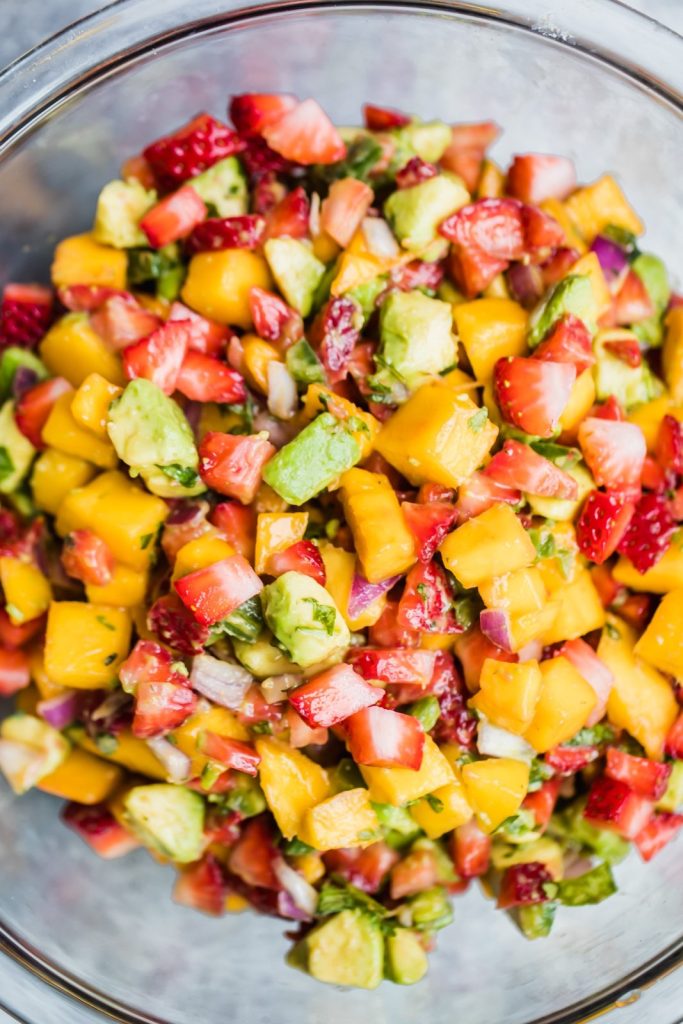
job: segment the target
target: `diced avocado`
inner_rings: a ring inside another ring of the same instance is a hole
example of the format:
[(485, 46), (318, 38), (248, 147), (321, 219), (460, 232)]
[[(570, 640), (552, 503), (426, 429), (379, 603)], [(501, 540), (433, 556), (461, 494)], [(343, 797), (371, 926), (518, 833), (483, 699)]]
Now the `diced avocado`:
[(655, 807), (659, 810), (671, 813), (676, 813), (683, 810), (683, 760), (678, 760), (673, 763), (666, 791), (657, 803)]
[(408, 902), (412, 918), (413, 927), (421, 931), (433, 931), (442, 929), (451, 923), (453, 919), (453, 911), (444, 888), (437, 886), (419, 893), (411, 898)]
[(655, 347), (661, 345), (663, 338), (663, 327), (662, 316), (667, 307), (670, 296), (670, 288), (666, 266), (656, 255), (649, 253), (640, 253), (631, 265), (631, 269), (636, 273), (643, 283), (654, 306), (654, 312), (650, 317), (633, 326), (634, 332), (642, 343), (648, 347)]
[(20, 711), (5, 718), (0, 725), (0, 768), (15, 792), (21, 794), (35, 785), (45, 776), (56, 770), (70, 753), (71, 745), (60, 732), (38, 717)]
[(326, 270), (325, 266), (303, 242), (289, 237), (270, 238), (265, 244), (264, 253), (274, 278), (287, 303), (305, 318), (311, 311), (315, 295)]
[(531, 348), (537, 346), (557, 321), (569, 313), (573, 314), (583, 321), (592, 335), (596, 331), (596, 313), (594, 295), (590, 279), (583, 275), (569, 275), (558, 282), (550, 293), (536, 308), (531, 315), (529, 322), (528, 343)]
[[(388, 369), (390, 377), (396, 377), (412, 392), (430, 377), (438, 374), (457, 361), (457, 347), (452, 331), (452, 309), (450, 304), (429, 297), (418, 291), (392, 293), (383, 303), (380, 315), (380, 334), (381, 340), (379, 365)], [(390, 379), (383, 383), (381, 370), (373, 378), (376, 382), (391, 385)]]
[(406, 808), (390, 804), (373, 802), (372, 804), (385, 836), (386, 841), (394, 848), (403, 848), (420, 834), (421, 830)]
[(300, 506), (321, 492), (342, 473), (356, 464), (361, 459), (361, 448), (351, 432), (345, 425), (329, 413), (322, 413), (302, 430), (293, 440), (280, 449), (264, 468), (263, 477), (266, 483), (281, 497), (291, 505)]
[(109, 436), (120, 459), (130, 467), (131, 475), (141, 475), (150, 491), (162, 497), (182, 497), (199, 493), (206, 488), (197, 475), (198, 456), (191, 428), (183, 412), (177, 404), (152, 382), (140, 378), (130, 382), (120, 396), (113, 401), (109, 409), (107, 427)]
[(271, 634), (265, 631), (256, 641), (250, 642), (234, 639), (232, 642), (235, 655), (243, 666), (257, 678), (262, 679), (298, 671), (298, 666), (288, 659), (281, 649), (275, 645)]
[(547, 866), (551, 873), (560, 873), (563, 865), (563, 849), (557, 841), (546, 836), (515, 845), (498, 839), (493, 843), (491, 851), (491, 860), (494, 867), (501, 871), (511, 866), (525, 863), (538, 862)]
[(387, 275), (382, 275), (355, 288), (345, 293), (347, 297), (356, 301), (362, 310), (365, 322), (371, 317), (376, 308), (376, 303), (377, 299), (387, 285), (388, 279)]
[(96, 241), (117, 248), (128, 248), (148, 245), (148, 238), (139, 226), (140, 220), (157, 201), (157, 194), (155, 190), (147, 190), (138, 180), (130, 179), (128, 181), (114, 180), (106, 184), (99, 194), (92, 234)]
[(263, 813), (267, 808), (265, 797), (256, 779), (240, 772), (235, 772), (233, 785), (220, 802), (228, 809), (238, 812), (242, 820)]
[(133, 787), (123, 798), (123, 811), (127, 825), (148, 848), (178, 863), (188, 863), (199, 859), (203, 850), (204, 842), (203, 830), (205, 805), (199, 794), (179, 785), (161, 783)]
[[(333, 793), (337, 793), (364, 786), (364, 781), (356, 764), (350, 757), (345, 757), (328, 769), (328, 775)], [(378, 806), (389, 806), (387, 805), (373, 805), (376, 811)], [(379, 813), (377, 815), (379, 819)]]
[(603, 860), (611, 864), (619, 863), (628, 853), (630, 848), (628, 841), (609, 830), (596, 827), (584, 817), (585, 799), (575, 801), (561, 812), (552, 816), (549, 831), (561, 839), (587, 848)]
[(414, 186), (393, 192), (384, 204), (384, 212), (396, 236), (404, 248), (410, 251), (418, 251), (424, 249), (437, 238), (438, 228), (442, 221), (469, 201), (469, 194), (462, 182), (457, 176), (444, 172)]
[(541, 937), (545, 937), (550, 934), (558, 904), (551, 902), (545, 902), (519, 907), (518, 912), (518, 921), (520, 929), (527, 938), (532, 940)]
[(338, 272), (338, 262), (335, 260), (328, 266), (319, 281), (314, 293), (310, 312), (313, 314), (317, 313), (328, 300), (331, 293), (331, 286)]
[(419, 982), (427, 971), (428, 967), (427, 955), (416, 933), (409, 929), (398, 927), (393, 934), (387, 937), (385, 949), (385, 973), (387, 978), (398, 984), (410, 985)]
[(595, 488), (595, 483), (589, 471), (583, 463), (579, 463), (573, 466), (566, 467), (565, 471), (575, 480), (578, 486), (578, 492), (576, 500), (568, 500), (550, 498), (527, 494), (526, 497), (533, 513), (558, 522), (572, 521), (589, 492)]
[(0, 399), (4, 400), (10, 395), (15, 376), (18, 370), (25, 369), (34, 373), (38, 381), (42, 381), (49, 376), (47, 369), (41, 360), (30, 351), (16, 346), (10, 346), (4, 350), (0, 359)]
[(306, 971), (317, 980), (333, 984), (368, 989), (375, 989), (382, 982), (384, 962), (384, 941), (381, 929), (377, 921), (360, 910), (347, 909), (331, 917), (316, 927), (294, 947), (287, 959), (290, 965)]
[(324, 369), (313, 348), (306, 339), (303, 338), (286, 351), (286, 364), (290, 374), (298, 384), (307, 386), (314, 383), (326, 383), (326, 375)]
[(178, 296), (186, 275), (187, 268), (181, 257), (180, 249), (177, 243), (171, 243), (158, 250), (144, 249), (133, 249), (128, 252), (128, 285), (142, 284), (155, 281), (157, 297), (172, 301)]
[(228, 617), (218, 624), (220, 631), (237, 640), (253, 644), (264, 630), (264, 624), (261, 604), (259, 596), (255, 595), (237, 607)]
[(452, 306), (464, 303), (467, 301), (466, 297), (456, 289), (454, 285), (449, 280), (444, 280), (439, 286), (437, 290), (437, 297), (443, 301), (449, 302)]
[(310, 577), (290, 570), (263, 589), (262, 596), (265, 618), (277, 640), (287, 652), (292, 661), (305, 668), (343, 655), (350, 643), (350, 632), (342, 616), (328, 591)]
[(557, 899), (561, 904), (569, 906), (579, 906), (596, 904), (601, 902), (617, 891), (617, 887), (613, 877), (612, 871), (608, 863), (602, 863), (589, 871), (579, 876), (551, 883), (547, 883), (546, 890), (552, 899)]
[(232, 156), (219, 161), (207, 170), (193, 178), (188, 182), (217, 216), (222, 218), (246, 214), (248, 207), (248, 189), (247, 180), (239, 160)]
[(444, 122), (439, 121), (425, 122), (414, 120), (410, 124), (398, 130), (402, 140), (409, 145), (414, 153), (424, 161), (435, 163), (439, 161), (452, 141), (452, 128)]
[(7, 401), (0, 409), (0, 493), (9, 494), (16, 490), (30, 469), (36, 450), (29, 440), (20, 432), (16, 424), (14, 413), (15, 409), (14, 401)]
[(611, 332), (607, 331), (598, 334), (594, 342), (594, 350), (596, 357), (593, 373), (597, 398), (602, 401), (614, 395), (627, 410), (634, 406), (650, 401), (662, 393), (663, 386), (650, 369), (646, 361), (642, 361), (639, 366), (633, 367), (604, 348), (604, 342), (610, 340)]

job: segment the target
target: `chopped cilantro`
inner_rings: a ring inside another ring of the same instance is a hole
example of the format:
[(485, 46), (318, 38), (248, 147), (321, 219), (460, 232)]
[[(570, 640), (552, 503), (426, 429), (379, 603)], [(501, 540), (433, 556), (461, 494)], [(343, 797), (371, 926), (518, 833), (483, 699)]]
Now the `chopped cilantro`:
[(312, 852), (314, 852), (314, 848), (304, 842), (295, 836), (292, 839), (285, 842), (282, 849), (286, 856), (294, 857), (303, 856)]
[(103, 615), (96, 615), (96, 621), (106, 628), (112, 631), (115, 631), (116, 627)]
[(320, 623), (328, 636), (332, 636), (334, 632), (336, 617), (336, 612), (334, 608), (328, 605), (324, 605), (315, 598), (310, 597), (302, 599), (313, 606), (312, 616), (314, 621)]
[(111, 664), (115, 661), (117, 657), (117, 653), (112, 653), (105, 657), (104, 661), (105, 667)]
[(609, 622), (605, 624), (605, 629), (608, 637), (612, 640), (617, 641), (621, 638), (621, 634), (618, 628), (613, 625), (613, 624)]
[(484, 427), (488, 419), (488, 411), (486, 407), (482, 407), (468, 419), (467, 424), (470, 430), (475, 433), (479, 433)]
[(416, 588), (416, 591), (422, 602), (424, 603), (428, 602), (429, 594), (427, 586), (423, 583), (419, 583)]
[(145, 534), (140, 537), (140, 547), (145, 551), (154, 538), (155, 535), (153, 531), (149, 533)]
[(161, 470), (165, 475), (181, 484), (181, 486), (188, 488), (195, 486), (199, 479), (197, 471), (190, 467), (184, 467), (176, 463), (165, 466), (159, 465), (156, 467)]
[(444, 810), (444, 805), (442, 800), (433, 794), (427, 794), (425, 798), (426, 801), (432, 810), (436, 813), (440, 813)]
[(6, 447), (0, 445), (0, 481), (4, 480), (14, 472), (14, 465), (11, 457)]
[(570, 747), (574, 747), (595, 746), (606, 743), (611, 743), (615, 737), (615, 732), (609, 724), (605, 723), (598, 723), (591, 727), (583, 728), (570, 739), (563, 744), (563, 746)]
[(464, 596), (455, 600), (453, 606), (457, 625), (465, 631), (471, 628), (478, 616), (477, 602), (472, 597)]
[(537, 553), (537, 557), (541, 559), (549, 558), (556, 554), (556, 544), (554, 536), (546, 530), (538, 528), (533, 528), (528, 531)]
[(257, 722), (250, 725), (251, 732), (260, 735), (268, 735), (272, 734), (272, 726), (270, 722), (266, 721), (260, 721), (262, 722)]

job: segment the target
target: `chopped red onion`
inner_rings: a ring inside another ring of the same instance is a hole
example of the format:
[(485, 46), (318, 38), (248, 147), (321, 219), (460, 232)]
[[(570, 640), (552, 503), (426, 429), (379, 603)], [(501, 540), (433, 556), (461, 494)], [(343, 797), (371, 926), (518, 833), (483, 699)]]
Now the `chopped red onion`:
[(28, 367), (22, 366), (17, 368), (12, 381), (12, 394), (15, 399), (21, 398), (23, 394), (38, 384), (39, 380), (37, 373)]
[(253, 681), (251, 674), (242, 667), (234, 663), (223, 661), (206, 654), (199, 654), (193, 658), (192, 667), (189, 679), (192, 688), (215, 703), (233, 710), (238, 709), (241, 705), (246, 692)]
[(189, 757), (163, 736), (148, 738), (145, 742), (163, 766), (167, 773), (167, 781), (175, 783), (181, 783), (187, 781), (191, 773), (191, 762)]
[(173, 505), (165, 524), (167, 526), (173, 526), (184, 525), (195, 521), (199, 522), (206, 518), (210, 509), (209, 503), (202, 500), (190, 501), (184, 500), (180, 500)]
[(596, 255), (608, 283), (618, 277), (628, 266), (628, 256), (622, 247), (612, 240), (602, 235), (597, 235), (591, 245), (591, 249)]
[(106, 697), (90, 714), (90, 719), (94, 722), (117, 717), (120, 711), (125, 707), (130, 704), (131, 700), (130, 695), (122, 690), (115, 690)]
[(282, 858), (278, 857), (273, 862), (273, 870), (285, 893), (290, 896), (296, 915), (289, 914), (285, 916), (293, 916), (299, 920), (310, 920), (315, 913), (318, 901), (318, 894), (314, 887), (308, 882)]
[(355, 619), (374, 601), (382, 595), (388, 592), (399, 580), (400, 576), (393, 576), (377, 583), (371, 583), (360, 574), (355, 572), (353, 579), (347, 609), (350, 618)]
[(261, 689), (264, 697), (268, 704), (277, 703), (285, 699), (287, 692), (300, 684), (303, 678), (301, 675), (293, 673), (286, 673), (279, 676), (268, 677), (261, 682)]
[(399, 245), (387, 222), (380, 217), (365, 217), (361, 225), (362, 233), (367, 246), (371, 254), (378, 257), (391, 259), (397, 257), (399, 253)]
[(80, 702), (80, 694), (75, 690), (67, 690), (55, 697), (39, 701), (37, 705), (37, 713), (50, 725), (56, 729), (61, 730), (73, 723), (78, 714)]
[(536, 752), (523, 737), (493, 725), (485, 717), (480, 716), (477, 733), (477, 749), (481, 755), (510, 758), (530, 764)]
[(253, 424), (255, 432), (265, 431), (268, 435), (267, 439), (277, 448), (281, 448), (291, 440), (295, 432), (290, 424), (284, 421), (277, 419), (267, 410), (261, 409), (255, 414)]
[(268, 408), (271, 414), (281, 420), (289, 420), (294, 416), (298, 405), (298, 395), (296, 383), (283, 362), (271, 361), (268, 365)]
[(197, 401), (188, 401), (184, 407), (184, 412), (187, 420), (198, 443), (201, 439), (199, 433), (203, 404)]
[(492, 643), (506, 651), (512, 652), (512, 641), (509, 616), (507, 612), (497, 609), (485, 609), (480, 612), (479, 624), (481, 631)]
[(507, 281), (512, 297), (527, 309), (533, 308), (541, 298), (545, 289), (542, 272), (537, 265), (526, 265), (520, 262), (514, 262), (507, 271)]

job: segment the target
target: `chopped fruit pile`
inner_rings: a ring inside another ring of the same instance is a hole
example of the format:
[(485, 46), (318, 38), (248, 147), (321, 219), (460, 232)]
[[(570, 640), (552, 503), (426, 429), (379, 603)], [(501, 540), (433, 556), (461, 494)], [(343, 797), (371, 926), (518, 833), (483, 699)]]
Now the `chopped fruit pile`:
[(520, 153), (505, 173), (486, 154), (499, 131), (493, 123), (453, 126), (367, 105), (364, 127), (337, 129), (314, 99), (248, 93), (231, 99), (231, 127), (205, 112), (131, 158), (99, 194), (92, 230), (60, 241), (52, 264), (52, 286), (7, 283), (0, 308), (0, 694), (17, 702), (0, 726), (0, 769), (17, 795), (35, 787), (65, 800), (64, 823), (106, 859), (142, 846), (178, 868), (174, 900), (213, 916), (250, 906), (298, 928), (289, 962), (321, 981), (373, 989), (383, 978), (409, 985), (424, 976), (436, 933), (453, 919), (450, 899), (479, 877), (528, 939), (549, 934), (557, 908), (599, 902), (617, 890), (611, 869), (633, 846), (650, 861), (683, 824), (683, 298), (672, 293), (662, 260), (638, 247), (643, 226), (612, 175), (582, 186), (566, 157)]

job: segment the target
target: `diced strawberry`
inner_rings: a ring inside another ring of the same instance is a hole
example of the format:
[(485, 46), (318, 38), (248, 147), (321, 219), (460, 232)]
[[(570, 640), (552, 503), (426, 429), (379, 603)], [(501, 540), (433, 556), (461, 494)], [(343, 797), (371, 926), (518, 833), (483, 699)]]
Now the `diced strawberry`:
[[(526, 309), (531, 311), (538, 303), (546, 290), (546, 286), (541, 268), (533, 263), (514, 262), (510, 265), (506, 274), (506, 281), (511, 297)], [(563, 361), (557, 358), (558, 362)]]
[[(641, 476), (641, 483), (643, 488), (657, 491), (664, 490), (667, 486), (669, 474), (662, 467), (652, 456), (646, 455)], [(674, 518), (678, 518), (672, 508), (671, 510)]]
[(256, 249), (261, 243), (265, 228), (265, 220), (261, 215), (250, 214), (223, 218), (211, 217), (197, 224), (187, 239), (186, 246), (188, 253), (192, 254), (237, 248)]
[(369, 893), (375, 893), (381, 888), (390, 870), (399, 859), (399, 853), (383, 842), (377, 842), (363, 849), (358, 848), (330, 850), (323, 854), (323, 860), (329, 872), (336, 874), (362, 891)]
[(392, 109), (366, 103), (363, 107), (363, 113), (366, 127), (370, 130), (383, 132), (395, 128), (399, 128), (408, 125), (411, 121), (411, 117), (401, 112)]
[(171, 243), (187, 237), (207, 216), (207, 206), (192, 186), (186, 185), (163, 199), (144, 215), (140, 222), (140, 227), (147, 237), (151, 246), (155, 248), (160, 248)]
[(243, 555), (248, 560), (252, 560), (255, 545), (256, 517), (255, 510), (236, 501), (218, 503), (212, 510), (210, 518), (211, 523), (221, 531), (239, 554)]
[(541, 265), (542, 278), (544, 286), (547, 288), (555, 284), (566, 275), (579, 258), (580, 254), (577, 250), (571, 247), (561, 246), (546, 260)]
[(238, 132), (248, 135), (259, 135), (266, 126), (275, 122), (286, 113), (297, 105), (297, 100), (294, 96), (287, 94), (254, 94), (248, 93), (233, 96), (230, 101), (229, 108), (229, 116)]
[(526, 862), (508, 867), (504, 872), (501, 881), (497, 904), (498, 908), (503, 909), (519, 906), (526, 906), (547, 901), (548, 897), (544, 888), (547, 883), (552, 882), (553, 878), (545, 864), (538, 862)]
[(436, 652), (409, 648), (380, 648), (365, 647), (351, 650), (348, 660), (356, 671), (364, 678), (370, 680), (378, 680), (391, 684), (411, 683), (426, 689), (430, 683), (436, 666)]
[(265, 816), (259, 816), (248, 821), (244, 826), (239, 840), (231, 849), (228, 861), (229, 870), (238, 876), (248, 884), (262, 888), (277, 890), (280, 886), (273, 867), (274, 861), (278, 855), (270, 825)]
[(634, 368), (640, 366), (642, 362), (642, 354), (637, 339), (627, 339), (607, 341), (604, 344), (604, 348), (621, 361)]
[(142, 153), (152, 168), (159, 184), (165, 189), (170, 190), (211, 167), (220, 160), (239, 152), (244, 148), (244, 143), (235, 131), (203, 112), (174, 133), (150, 144)]
[(650, 860), (675, 837), (679, 830), (683, 825), (683, 815), (672, 813), (655, 813), (641, 831), (635, 836), (634, 841), (642, 858), (646, 862)]
[(161, 326), (163, 322), (159, 317), (142, 307), (133, 296), (124, 294), (109, 296), (92, 314), (90, 320), (92, 328), (104, 338), (110, 348), (118, 351), (137, 341), (146, 338)]
[(653, 807), (652, 802), (637, 794), (624, 782), (603, 775), (594, 781), (589, 793), (584, 815), (586, 819), (599, 826), (616, 832), (626, 839), (633, 840), (645, 827), (651, 818)]
[(515, 156), (508, 172), (507, 185), (510, 194), (527, 203), (537, 204), (548, 198), (565, 199), (576, 187), (577, 182), (575, 169), (572, 161), (564, 157), (540, 154), (524, 154)]
[(532, 494), (560, 499), (574, 500), (577, 496), (578, 486), (573, 478), (549, 460), (540, 455), (527, 445), (515, 440), (507, 440), (501, 450), (493, 456), (484, 471), (485, 475), (500, 484)]
[(506, 421), (527, 433), (541, 437), (551, 437), (557, 430), (560, 417), (568, 402), (576, 374), (575, 368), (572, 364), (545, 361), (526, 357), (505, 357), (498, 360), (494, 369), (494, 392), (501, 414)]
[(178, 727), (197, 709), (197, 696), (190, 688), (183, 675), (184, 682), (171, 681), (165, 682), (139, 681), (135, 691), (135, 709), (132, 727), (133, 734), (140, 739), (164, 734)]
[(471, 878), (485, 875), (489, 868), (492, 841), (490, 836), (482, 832), (474, 819), (456, 828), (453, 834), (451, 849), (457, 873), (464, 878)]
[(228, 768), (255, 777), (258, 773), (258, 766), (261, 760), (260, 756), (252, 746), (241, 741), (206, 730), (199, 737), (199, 748), (203, 754), (210, 759), (224, 765)]
[(479, 681), (483, 663), (488, 658), (509, 662), (518, 662), (518, 655), (511, 652), (506, 652), (499, 648), (480, 632), (480, 628), (476, 625), (465, 633), (456, 638), (454, 647), (455, 653), (461, 665), (465, 684), (470, 693), (475, 693), (479, 688)]
[(317, 349), (319, 357), (327, 373), (330, 383), (335, 383), (343, 379), (348, 374), (348, 364), (354, 348), (360, 339), (360, 335), (363, 319), (358, 307), (351, 299), (344, 297), (336, 297), (330, 299), (322, 308), (313, 322), (308, 335), (312, 345)]
[(521, 259), (525, 251), (523, 223), (520, 203), (513, 199), (484, 198), (462, 207), (443, 221), (439, 227), (439, 233), (458, 248), (474, 248), (497, 260), (509, 261), (515, 259)]
[(681, 713), (676, 720), (667, 735), (665, 746), (666, 753), (671, 757), (677, 759), (683, 759), (683, 713)]
[(134, 297), (129, 292), (104, 286), (76, 284), (58, 289), (58, 299), (68, 310), (76, 312), (93, 312), (101, 307), (109, 298), (116, 297), (134, 301)]
[(425, 503), (403, 502), (401, 506), (405, 520), (417, 543), (418, 558), (421, 562), (428, 563), (433, 558), (437, 548), (457, 518), (457, 512), (454, 505), (445, 501), (432, 501)]
[(672, 768), (671, 764), (652, 761), (647, 758), (631, 755), (615, 747), (608, 747), (605, 773), (608, 777), (626, 783), (637, 795), (656, 801), (660, 799), (666, 791)]
[(413, 716), (375, 706), (366, 708), (350, 716), (345, 723), (349, 752), (357, 764), (380, 767), (400, 767), (418, 770), (422, 762), (425, 735), (421, 724)]
[(407, 263), (403, 263), (391, 269), (390, 276), (391, 283), (402, 291), (411, 291), (417, 288), (422, 288), (435, 291), (443, 281), (445, 271), (442, 262), (430, 262), (419, 260), (412, 260)]
[(245, 137), (245, 148), (240, 154), (240, 159), (246, 170), (253, 187), (252, 198), (252, 212), (262, 215), (268, 214), (286, 194), (286, 186), (278, 179), (277, 175), (291, 174), (297, 165), (286, 159), (268, 146), (263, 138), (255, 136)]
[(298, 713), (309, 726), (329, 728), (343, 721), (353, 714), (380, 702), (384, 695), (383, 689), (367, 682), (348, 665), (341, 664), (323, 672), (290, 693), (289, 700)]
[(683, 518), (683, 486), (680, 486), (674, 490), (669, 502), (669, 509), (674, 519), (679, 523)]
[(449, 504), (453, 502), (456, 496), (455, 490), (441, 484), (433, 483), (425, 483), (420, 486), (417, 496), (417, 502), (421, 504), (438, 503), (444, 503)]
[(143, 378), (152, 382), (166, 394), (171, 395), (175, 390), (179, 374), (187, 353), (193, 325), (188, 321), (174, 321), (166, 323), (155, 331), (147, 338), (127, 347), (122, 354), (123, 366), (127, 380)]
[(186, 353), (176, 380), (176, 389), (191, 400), (202, 402), (233, 403), (241, 403), (245, 401), (247, 393), (243, 377), (238, 372), (212, 356), (189, 350)]
[(182, 867), (178, 874), (174, 887), (172, 897), (175, 902), (212, 916), (221, 916), (224, 912), (228, 888), (220, 864), (211, 853), (205, 853), (201, 860), (187, 866)]
[(613, 317), (616, 325), (629, 325), (640, 322), (653, 314), (654, 308), (648, 292), (641, 278), (633, 270), (629, 270), (625, 277), (620, 289), (614, 298), (613, 309)]
[(434, 738), (441, 743), (456, 743), (464, 749), (472, 749), (477, 726), (477, 720), (468, 708), (466, 702), (468, 693), (451, 653), (447, 651), (437, 651), (435, 667), (428, 689), (439, 701), (440, 716), (433, 731)]
[(620, 595), (625, 594), (625, 590), (613, 577), (608, 567), (604, 565), (597, 565), (590, 568), (590, 572), (593, 583), (600, 597), (601, 602), (605, 608), (610, 607)]
[(276, 237), (286, 236), (298, 239), (307, 238), (309, 234), (309, 219), (310, 211), (308, 198), (304, 189), (300, 186), (285, 195), (265, 216), (266, 223), (263, 236), (264, 240)]
[(177, 678), (173, 668), (174, 658), (170, 651), (153, 641), (140, 639), (119, 669), (119, 678), (126, 692), (133, 693), (140, 682), (167, 682)]
[(285, 704), (281, 702), (269, 703), (264, 696), (264, 692), (259, 685), (254, 684), (247, 690), (237, 715), (238, 719), (245, 725), (252, 726), (257, 723), (268, 722), (272, 724), (279, 724), (282, 720), (285, 709)]
[(288, 707), (285, 713), (285, 718), (289, 731), (288, 741), (291, 747), (298, 749), (310, 745), (323, 745), (327, 743), (329, 738), (329, 730), (324, 727), (313, 728), (306, 723), (293, 707)]
[(657, 460), (663, 469), (671, 471), (676, 474), (683, 474), (683, 423), (674, 417), (666, 414), (661, 421), (656, 444), (656, 454)]
[(190, 321), (190, 332), (188, 338), (188, 348), (205, 354), (218, 356), (224, 353), (228, 342), (234, 336), (228, 327), (206, 318), (177, 301), (171, 305), (168, 321)]
[(613, 554), (623, 537), (635, 510), (634, 504), (625, 500), (623, 496), (616, 492), (604, 492), (592, 490), (586, 498), (576, 528), (576, 538), (579, 549), (587, 558), (599, 564), (605, 561)]
[(671, 538), (677, 529), (677, 525), (669, 510), (665, 496), (653, 493), (645, 493), (639, 500), (627, 530), (618, 546), (617, 550), (628, 558), (639, 572), (643, 573), (656, 564), (668, 548)]
[(479, 181), (483, 159), (487, 148), (495, 139), (501, 130), (493, 121), (482, 123), (453, 125), (452, 130), (452, 140), (440, 160), (441, 168), (461, 176), (470, 193), (474, 191)]
[(251, 287), (249, 294), (249, 305), (256, 333), (261, 337), (269, 341), (276, 342), (286, 341), (291, 344), (303, 336), (303, 324), (300, 315), (284, 303), (280, 296), (257, 287)]
[(194, 571), (176, 580), (174, 586), (182, 601), (201, 625), (210, 626), (226, 618), (240, 605), (263, 590), (263, 584), (250, 565), (241, 555), (235, 554), (206, 567)]
[(493, 257), (474, 247), (466, 248), (453, 246), (448, 257), (448, 265), (450, 274), (458, 287), (468, 298), (473, 298), (486, 289), (496, 276), (506, 269), (508, 265), (508, 261)]
[(518, 489), (500, 485), (482, 472), (475, 472), (470, 477), (458, 490), (458, 498), (456, 505), (459, 522), (475, 517), (494, 505), (503, 502), (507, 504), (516, 505), (521, 501), (522, 495)]
[(589, 726), (595, 725), (604, 715), (608, 698), (614, 682), (613, 674), (604, 661), (598, 656), (590, 645), (581, 638), (566, 641), (561, 648), (559, 653), (570, 661), (583, 677), (592, 686), (597, 698), (597, 703), (586, 723)]
[(525, 797), (522, 806), (524, 810), (529, 810), (533, 813), (538, 831), (542, 832), (546, 829), (555, 807), (558, 797), (561, 784), (560, 779), (553, 778), (543, 783), (538, 790), (530, 793)]
[(17, 625), (12, 623), (5, 609), (0, 607), (0, 647), (8, 651), (14, 651), (27, 643), (43, 629), (45, 624), (45, 616), (43, 615)]
[(564, 316), (554, 324), (550, 331), (534, 352), (535, 358), (562, 363), (570, 363), (575, 366), (577, 376), (593, 365), (596, 359), (592, 349), (591, 336), (583, 321), (571, 313)]
[(332, 123), (317, 102), (312, 99), (307, 99), (288, 111), (276, 121), (265, 126), (261, 132), (270, 147), (285, 158), (303, 164), (329, 164), (343, 159), (346, 154), (346, 147), (341, 137)]
[(114, 569), (114, 558), (106, 543), (91, 530), (76, 530), (66, 536), (61, 556), (62, 565), (68, 575), (90, 585), (103, 586), (111, 581)]
[(196, 621), (193, 615), (188, 611), (175, 594), (168, 594), (157, 599), (148, 611), (147, 622), (148, 628), (162, 641), (183, 654), (192, 655), (201, 653), (209, 638), (209, 630)]
[(596, 745), (570, 747), (566, 746), (558, 746), (548, 751), (544, 757), (545, 763), (551, 767), (560, 775), (573, 775), (597, 759), (600, 755), (600, 750)]
[(222, 494), (236, 498), (246, 504), (252, 502), (261, 483), (263, 467), (275, 452), (274, 446), (261, 435), (230, 435), (218, 432), (207, 432), (199, 445), (200, 466), (199, 470), (202, 479), (208, 486)]
[(622, 618), (636, 629), (639, 633), (643, 631), (652, 614), (653, 608), (653, 599), (652, 595), (642, 594), (631, 594), (619, 608), (619, 614)]
[(150, 190), (156, 188), (157, 183), (155, 175), (150, 164), (140, 153), (125, 160), (121, 167), (120, 176), (124, 181), (132, 180), (141, 183), (145, 189)]
[(139, 841), (118, 822), (105, 804), (87, 806), (74, 802), (67, 804), (62, 813), (62, 819), (66, 825), (74, 831), (102, 858), (111, 859), (123, 856), (139, 846)]
[(390, 893), (391, 899), (398, 900), (424, 891), (434, 886), (438, 880), (438, 872), (437, 861), (432, 849), (418, 849), (409, 853), (392, 868), (390, 879)]
[(525, 204), (521, 209), (525, 246), (535, 262), (542, 262), (550, 253), (563, 245), (565, 238), (564, 230), (554, 218), (538, 207)]
[(328, 195), (322, 202), (320, 214), (320, 226), (340, 246), (347, 247), (374, 200), (374, 192), (367, 184), (353, 177), (348, 177), (331, 183)]
[(603, 403), (592, 408), (591, 413), (594, 418), (621, 422), (626, 420), (626, 413), (618, 399), (614, 395), (610, 395), (608, 399)]
[(398, 600), (388, 599), (381, 617), (368, 629), (368, 639), (370, 644), (380, 648), (413, 648), (419, 646), (420, 636), (419, 632), (405, 628), (398, 623)]
[(580, 447), (597, 485), (619, 490), (639, 487), (643, 464), (646, 453), (646, 445), (642, 431), (637, 425), (627, 422), (607, 420), (596, 417), (588, 417), (579, 425), (578, 438)]
[(409, 188), (438, 175), (438, 170), (436, 165), (425, 161), (418, 156), (414, 156), (396, 173), (395, 181), (398, 189)]
[(398, 622), (408, 628), (427, 632), (448, 633), (458, 633), (463, 631), (456, 621), (453, 609), (453, 594), (444, 571), (440, 564), (433, 560), (427, 564), (418, 563), (408, 573), (403, 594), (400, 599), (398, 613)]
[(15, 409), (15, 419), (17, 427), (26, 438), (38, 449), (43, 449), (42, 431), (55, 403), (60, 396), (72, 390), (70, 385), (63, 377), (54, 377), (39, 384), (27, 391), (18, 399)]
[(20, 649), (10, 650), (0, 647), (0, 697), (8, 697), (29, 686), (31, 679), (28, 655)]
[(280, 576), (289, 571), (294, 571), (311, 577), (323, 587), (326, 582), (326, 571), (322, 556), (317, 546), (311, 540), (300, 540), (287, 548), (272, 555), (268, 564), (268, 573), (276, 577)]
[(0, 348), (15, 346), (32, 349), (42, 338), (50, 325), (53, 315), (53, 295), (50, 289), (40, 285), (8, 283), (4, 288), (0, 308)]

